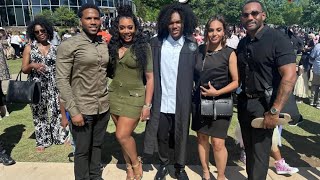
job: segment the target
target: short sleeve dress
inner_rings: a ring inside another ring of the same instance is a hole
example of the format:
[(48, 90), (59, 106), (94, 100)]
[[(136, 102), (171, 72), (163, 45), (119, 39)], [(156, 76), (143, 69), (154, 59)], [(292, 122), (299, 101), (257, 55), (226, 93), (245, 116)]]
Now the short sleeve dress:
[[(196, 86), (193, 99), (192, 126), (192, 130), (214, 137), (225, 139), (227, 137), (227, 133), (230, 123), (231, 118), (221, 118), (214, 121), (212, 116), (212, 118), (205, 118), (200, 115), (200, 85), (210, 82), (216, 89), (220, 89), (226, 86), (230, 83), (231, 78), (229, 72), (229, 59), (233, 49), (225, 47), (218, 51), (208, 53), (199, 53), (198, 59), (195, 70)], [(215, 97), (215, 99), (230, 97), (232, 94), (225, 94), (218, 97)], [(199, 47), (200, 52), (205, 48), (204, 45)], [(207, 97), (209, 99), (213, 97)]]
[[(140, 116), (142, 108), (145, 102), (145, 86), (143, 82), (143, 73), (140, 69), (137, 63), (137, 58), (133, 53), (131, 47), (125, 52), (124, 56), (117, 62), (115, 73), (114, 77), (108, 89), (110, 94), (109, 98), (110, 102), (110, 112), (115, 115), (120, 116), (128, 117), (134, 119), (138, 119)], [(151, 48), (148, 44), (147, 53), (148, 54), (146, 72), (153, 72), (153, 64), (151, 56)]]

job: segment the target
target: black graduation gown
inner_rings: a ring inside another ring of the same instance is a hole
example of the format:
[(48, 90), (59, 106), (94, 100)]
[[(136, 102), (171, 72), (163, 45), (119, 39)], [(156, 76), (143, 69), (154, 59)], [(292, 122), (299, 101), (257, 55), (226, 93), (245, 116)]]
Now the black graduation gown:
[[(192, 96), (194, 69), (196, 61), (198, 50), (197, 44), (191, 40), (185, 37), (185, 42), (181, 50), (179, 59), (178, 70), (176, 90), (176, 101), (175, 124), (175, 134), (173, 138), (174, 142), (174, 147), (175, 163), (183, 165), (185, 164), (187, 139), (189, 134), (190, 114), (191, 114)], [(156, 38), (151, 39), (150, 45), (151, 45), (153, 61), (154, 81), (154, 92), (150, 119), (147, 123), (145, 131), (144, 148), (144, 153), (151, 155), (158, 150), (157, 135), (160, 116), (161, 98), (162, 93), (161, 88), (160, 66), (162, 41), (160, 41), (158, 37), (154, 37)]]

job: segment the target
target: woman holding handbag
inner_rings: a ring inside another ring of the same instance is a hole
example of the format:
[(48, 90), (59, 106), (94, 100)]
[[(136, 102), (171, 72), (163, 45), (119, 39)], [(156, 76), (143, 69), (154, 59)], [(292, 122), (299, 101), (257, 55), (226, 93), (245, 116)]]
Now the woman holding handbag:
[[(217, 179), (219, 180), (226, 179), (225, 172), (228, 154), (225, 145), (225, 140), (230, 123), (232, 114), (221, 117), (216, 106), (214, 109), (214, 103), (218, 106), (218, 101), (225, 99), (232, 102), (231, 92), (235, 90), (238, 86), (238, 81), (237, 58), (235, 52), (230, 48), (226, 46), (226, 24), (222, 16), (213, 16), (207, 23), (205, 27), (205, 44), (200, 46), (197, 65), (196, 64), (195, 76), (196, 85), (194, 95), (194, 102), (192, 124), (192, 129), (197, 132), (199, 157), (203, 168), (203, 179), (210, 180), (209, 161), (209, 153), (210, 149), (209, 138), (213, 148), (213, 152), (218, 174)], [(211, 106), (205, 106), (204, 102), (211, 103)], [(206, 113), (207, 110), (213, 113)], [(230, 109), (232, 113), (232, 107), (229, 106)]]
[(32, 112), (35, 129), (36, 143), (36, 152), (43, 152), (45, 149), (53, 144), (63, 144), (60, 134), (61, 126), (61, 120), (58, 90), (56, 86), (56, 70), (55, 66), (56, 60), (56, 47), (48, 42), (53, 38), (53, 28), (47, 20), (42, 18), (38, 18), (31, 22), (27, 29), (28, 36), (33, 43), (27, 45), (23, 53), (22, 70), (23, 73), (28, 74), (28, 81), (39, 81), (41, 84), (41, 96), (39, 104), (30, 104)]

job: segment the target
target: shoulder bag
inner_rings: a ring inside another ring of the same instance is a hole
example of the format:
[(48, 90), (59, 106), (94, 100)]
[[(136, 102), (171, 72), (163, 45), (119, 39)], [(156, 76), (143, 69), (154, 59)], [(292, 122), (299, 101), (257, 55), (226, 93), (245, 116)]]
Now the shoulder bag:
[(22, 70), (20, 70), (20, 71), (16, 79), (17, 80), (9, 80), (7, 92), (6, 101), (9, 103), (20, 103), (29, 104), (27, 103), (35, 104), (39, 103), (41, 96), (41, 86), (40, 82), (34, 81), (23, 81), (21, 80), (21, 76)]

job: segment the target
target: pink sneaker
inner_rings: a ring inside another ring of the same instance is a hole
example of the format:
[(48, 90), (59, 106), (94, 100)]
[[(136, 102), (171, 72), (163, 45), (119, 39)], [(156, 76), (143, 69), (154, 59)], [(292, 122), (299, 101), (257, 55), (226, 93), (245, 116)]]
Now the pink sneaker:
[(298, 172), (299, 170), (298, 168), (290, 167), (291, 166), (287, 164), (283, 158), (281, 160), (277, 161), (275, 161), (275, 163), (276, 173), (280, 175), (287, 174), (293, 174)]

